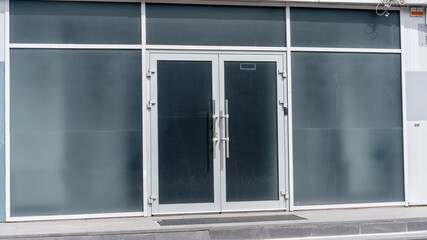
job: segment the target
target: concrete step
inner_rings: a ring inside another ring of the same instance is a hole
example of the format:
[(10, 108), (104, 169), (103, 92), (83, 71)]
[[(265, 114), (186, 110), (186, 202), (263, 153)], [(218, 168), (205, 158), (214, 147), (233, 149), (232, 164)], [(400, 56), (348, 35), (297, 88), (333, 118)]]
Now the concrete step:
[(2, 236), (0, 239), (21, 240), (42, 240), (127, 240), (159, 240), (182, 239), (188, 240), (223, 239), (284, 239), (291, 240), (302, 239), (306, 240), (311, 239), (427, 239), (427, 218), (418, 218), (414, 219), (396, 219), (376, 221), (363, 221), (316, 223), (303, 223), (291, 225), (273, 225), (260, 223), (255, 226), (232, 226), (236, 224), (217, 224), (218, 226), (209, 225), (205, 227), (189, 228), (179, 228), (179, 226), (174, 229), (169, 228), (164, 230), (160, 229), (152, 230), (126, 231), (108, 231), (100, 232), (44, 234), (30, 235), (32, 234)]
[[(158, 240), (181, 239), (189, 240), (218, 239), (280, 239), (293, 240), (302, 239), (306, 240), (315, 239), (427, 239), (427, 207), (383, 207), (377, 208), (318, 210), (287, 212), (282, 211), (264, 212), (205, 214), (165, 216), (96, 219), (82, 219), (20, 222), (0, 223), (0, 239), (19, 240), (135, 240)], [(160, 225), (158, 221), (171, 222), (176, 219), (180, 225)], [(227, 223), (229, 218), (233, 218), (235, 222)], [(258, 221), (246, 221), (249, 219)]]

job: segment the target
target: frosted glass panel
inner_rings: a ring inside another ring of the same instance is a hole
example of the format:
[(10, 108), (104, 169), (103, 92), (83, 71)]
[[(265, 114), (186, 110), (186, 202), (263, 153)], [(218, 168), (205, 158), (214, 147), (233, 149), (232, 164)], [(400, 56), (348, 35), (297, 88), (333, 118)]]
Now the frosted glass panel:
[(293, 129), (295, 205), (358, 203), (375, 202), (402, 201), (404, 196), (403, 183), (403, 149), (400, 54), (342, 53), (326, 53), (301, 52), (292, 54)]
[(226, 160), (226, 200), (231, 202), (236, 201), (253, 201), (278, 200), (279, 196), (278, 189), (278, 155), (277, 132), (277, 113), (276, 62), (234, 62), (228, 61), (224, 63), (225, 75), (225, 97), (228, 101), (229, 115), (230, 158)]
[(11, 42), (16, 43), (69, 43), (92, 44), (137, 44), (141, 43), (141, 8), (139, 3), (85, 2), (68, 2), (12, 0), (10, 7), (11, 12), (10, 17), (10, 34)]
[(375, 48), (396, 49), (400, 49), (400, 24), (398, 11), (389, 11), (390, 15), (387, 17), (381, 17), (376, 15), (375, 10), (355, 10), (333, 9), (295, 8), (291, 8), (291, 38), (292, 46), (305, 47), (331, 47), (354, 48)]
[(175, 5), (155, 4), (146, 4), (147, 24), (147, 44), (154, 44), (179, 45), (206, 45), (229, 46), (274, 46), (285, 47), (286, 37), (285, 8), (220, 6)]
[(130, 212), (142, 211), (142, 174), (141, 85), (141, 52), (137, 50), (51, 50), (15, 49), (11, 52), (11, 210), (12, 216)]
[(157, 65), (158, 77), (158, 132), (159, 144), (158, 148), (159, 164), (159, 204), (185, 203), (205, 203), (214, 201), (214, 191), (212, 150), (212, 134), (213, 130), (212, 111), (212, 62), (190, 61), (159, 61)]

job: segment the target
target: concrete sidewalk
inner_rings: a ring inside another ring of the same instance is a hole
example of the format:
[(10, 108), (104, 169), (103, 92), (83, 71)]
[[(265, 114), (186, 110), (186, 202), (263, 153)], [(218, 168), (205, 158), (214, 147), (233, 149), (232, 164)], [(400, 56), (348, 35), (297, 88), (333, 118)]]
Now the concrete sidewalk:
[[(282, 238), (289, 239), (427, 239), (427, 207), (385, 207), (383, 208), (349, 209), (341, 210), (321, 210), (313, 211), (237, 213), (209, 214), (189, 215), (154, 217), (147, 217), (100, 219), (65, 220), (26, 222), (0, 223), (0, 239), (38, 239), (61, 240), (100, 240), (121, 239), (125, 240), (148, 239), (152, 240), (171, 239), (274, 239)], [(168, 219), (208, 218), (219, 217), (245, 217), (283, 215), (293, 214), (306, 219), (300, 220), (270, 221), (209, 224), (166, 226), (160, 226), (157, 221)]]

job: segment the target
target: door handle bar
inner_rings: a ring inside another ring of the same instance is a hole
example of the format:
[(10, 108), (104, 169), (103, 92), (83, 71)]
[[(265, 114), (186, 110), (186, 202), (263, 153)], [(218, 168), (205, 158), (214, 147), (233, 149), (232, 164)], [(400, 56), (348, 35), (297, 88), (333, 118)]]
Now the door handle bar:
[(225, 103), (225, 114), (223, 115), (221, 115), (221, 119), (224, 119), (225, 121), (224, 126), (225, 124), (225, 138), (221, 138), (221, 141), (225, 142), (225, 150), (226, 158), (229, 158), (230, 154), (229, 153), (229, 144), (230, 140), (229, 135), (229, 122), (228, 105), (228, 101), (226, 98)]
[(216, 157), (216, 143), (219, 139), (218, 138), (218, 133), (216, 129), (216, 120), (218, 119), (218, 115), (216, 113), (216, 104), (215, 100), (212, 100), (212, 109), (213, 115), (212, 113), (213, 125), (213, 139), (212, 137), (213, 145), (213, 159), (217, 158)]

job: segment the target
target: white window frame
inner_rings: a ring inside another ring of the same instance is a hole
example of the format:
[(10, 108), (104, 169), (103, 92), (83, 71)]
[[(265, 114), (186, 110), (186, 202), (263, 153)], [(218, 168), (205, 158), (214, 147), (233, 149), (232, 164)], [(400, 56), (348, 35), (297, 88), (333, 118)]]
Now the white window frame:
[[(403, 158), (404, 168), (404, 202), (367, 203), (299, 206), (294, 206), (293, 164), (292, 107), (288, 107), (288, 137), (287, 142), (288, 162), (286, 163), (290, 204), (286, 207), (289, 211), (315, 209), (355, 208), (362, 207), (408, 206), (407, 189), (408, 176), (407, 141), (406, 96), (405, 60), (405, 43), (402, 36), (404, 28), (401, 8), (395, 7), (390, 8), (400, 12), (400, 49), (342, 48), (292, 47), (290, 35), (290, 7), (297, 7), (375, 10), (375, 5), (356, 5), (334, 4), (304, 3), (296, 3), (272, 1), (267, 2), (221, 1), (173, 0), (129, 0), (125, 1), (111, 0), (87, 0), (85, 1), (132, 2), (141, 3), (141, 44), (121, 45), (117, 44), (24, 44), (10, 43), (10, 25), (9, 0), (5, 0), (5, 9), (5, 129), (5, 183), (6, 199), (5, 203), (6, 221), (21, 221), (94, 218), (119, 217), (142, 216), (151, 216), (151, 207), (148, 203), (148, 197), (151, 190), (150, 157), (148, 152), (150, 148), (149, 133), (147, 111), (145, 107), (148, 102), (150, 89), (149, 82), (146, 76), (149, 59), (147, 52), (156, 50), (170, 53), (186, 51), (223, 52), (269, 52), (286, 53), (287, 81), (287, 106), (292, 106), (292, 91), (291, 56), (293, 51), (325, 52), (384, 53), (399, 53), (401, 61), (402, 101), (403, 148), (404, 154)], [(10, 212), (10, 94), (10, 50), (18, 48), (35, 48), (46, 49), (50, 48), (71, 49), (140, 49), (142, 53), (142, 105), (143, 109), (142, 114), (143, 188), (143, 212), (65, 215), (20, 217), (11, 217)], [(161, 45), (146, 45), (146, 20), (145, 3), (160, 3), (221, 5), (282, 7), (286, 9), (286, 47), (259, 47), (225, 46)], [(55, 0), (59, 1), (82, 1), (80, 0)]]
[[(7, 0), (5, 4), (5, 78), (5, 171), (5, 187), (6, 197), (5, 201), (6, 219), (7, 222), (48, 220), (69, 219), (109, 218), (114, 217), (129, 217), (146, 216), (147, 202), (145, 199), (147, 199), (147, 183), (146, 178), (147, 174), (146, 147), (146, 111), (142, 111), (142, 147), (143, 155), (141, 160), (143, 169), (143, 211), (139, 212), (96, 213), (92, 214), (49, 215), (17, 217), (11, 217), (11, 210), (10, 177), (10, 50), (13, 49), (97, 49), (118, 49), (141, 50), (142, 57), (142, 64), (145, 61), (145, 4), (144, 0), (112, 1), (107, 2), (131, 2), (140, 3), (141, 11), (141, 44), (32, 44), (10, 43), (10, 1)], [(144, 108), (146, 100), (146, 93), (143, 82), (141, 91), (142, 91), (141, 101)], [(141, 71), (144, 80), (145, 76), (145, 64), (141, 65)]]

